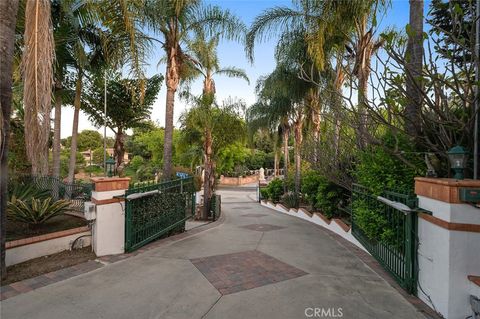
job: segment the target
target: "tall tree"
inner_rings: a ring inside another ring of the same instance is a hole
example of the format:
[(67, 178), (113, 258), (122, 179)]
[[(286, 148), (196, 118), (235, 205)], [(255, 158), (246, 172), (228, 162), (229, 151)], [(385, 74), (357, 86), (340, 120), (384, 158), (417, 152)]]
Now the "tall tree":
[(147, 6), (146, 15), (150, 25), (161, 37), (161, 43), (166, 55), (166, 84), (167, 88), (165, 122), (164, 158), (163, 177), (167, 179), (171, 177), (172, 159), (173, 131), (173, 120), (175, 95), (181, 80), (185, 74), (186, 68), (186, 62), (188, 58), (183, 49), (185, 43), (191, 31), (203, 31), (210, 35), (217, 34), (228, 39), (233, 39), (237, 40), (241, 39), (245, 31), (245, 27), (242, 22), (228, 11), (222, 11), (219, 7), (213, 6), (204, 6), (200, 0), (153, 0), (147, 2)]
[(10, 121), (12, 98), (12, 86), (13, 64), (15, 37), (15, 30), (18, 7), (18, 0), (0, 1), (0, 62), (0, 93), (0, 103), (1, 107), (0, 118), (0, 272), (2, 281), (6, 276), (6, 266), (5, 262), (6, 252), (5, 248), (6, 238), (6, 210), (8, 194), (8, 143), (10, 131)]
[(143, 71), (146, 56), (151, 44), (151, 40), (143, 31), (145, 24), (144, 18), (145, 14), (145, 2), (140, 0), (103, 0), (94, 2), (75, 0), (64, 1), (65, 5), (70, 5), (70, 9), (65, 10), (70, 15), (73, 37), (70, 53), (73, 59), (76, 76), (74, 106), (74, 116), (72, 130), (72, 139), (69, 166), (68, 182), (73, 182), (76, 159), (76, 137), (78, 133), (78, 122), (82, 99), (84, 79), (90, 70), (100, 71), (109, 66), (115, 68), (125, 67), (129, 71), (134, 74), (135, 78), (140, 79), (138, 84), (143, 97), (145, 86), (145, 81)]
[(418, 123), (420, 110), (422, 106), (423, 95), (422, 80), (421, 80), (423, 64), (423, 20), (424, 0), (409, 0), (410, 5), (409, 22), (407, 29), (408, 41), (406, 55), (407, 67), (406, 91), (409, 98), (405, 107), (405, 129), (408, 135), (415, 137), (419, 131)]
[[(222, 149), (238, 142), (244, 142), (246, 135), (246, 128), (245, 123), (236, 110), (243, 107), (243, 103), (236, 101), (224, 101), (223, 105), (219, 106), (213, 103), (211, 99), (212, 95), (203, 95), (199, 98), (194, 98), (194, 107), (182, 116), (181, 120), (184, 133), (184, 140), (188, 140), (190, 144), (201, 145), (204, 149), (205, 166), (204, 187), (204, 192), (205, 196), (204, 201), (205, 206), (210, 205), (212, 183), (215, 183), (214, 175), (217, 159)], [(202, 218), (207, 218), (209, 209), (204, 209)]]
[(44, 175), (48, 174), (48, 156), (49, 144), (51, 99), (53, 79), (54, 45), (52, 30), (50, 0), (33, 0), (26, 2), (25, 15), (25, 28), (24, 41), (25, 45), (23, 59), (24, 102), (25, 114), (25, 127), (29, 127), (25, 132), (25, 141), (27, 148), (27, 155), (31, 164), (33, 174), (37, 174)]
[(212, 195), (214, 190), (215, 178), (215, 164), (212, 158), (213, 152), (212, 146), (213, 142), (211, 117), (209, 115), (211, 106), (214, 102), (216, 93), (214, 75), (223, 75), (231, 77), (235, 77), (245, 79), (249, 84), (249, 79), (243, 70), (233, 67), (220, 68), (218, 59), (217, 48), (219, 40), (219, 36), (215, 36), (208, 40), (204, 36), (203, 32), (199, 32), (193, 42), (188, 42), (188, 47), (191, 51), (192, 65), (195, 70), (203, 77), (203, 98), (201, 103), (204, 105), (205, 116), (197, 119), (204, 122), (204, 181), (204, 212), (203, 218), (206, 219), (210, 210), (210, 204)]
[[(146, 86), (143, 92), (139, 84), (143, 80), (121, 79), (118, 75), (107, 82), (108, 89), (107, 94), (107, 125), (115, 134), (114, 154), (117, 168), (123, 164), (125, 151), (125, 130), (133, 128), (137, 128), (151, 124), (147, 122), (150, 116), (152, 106), (156, 99), (163, 79), (162, 76), (157, 75), (145, 81)], [(94, 81), (82, 98), (82, 103), (86, 112), (95, 125), (100, 126), (104, 123), (104, 113), (103, 97), (104, 93), (103, 78), (103, 74), (96, 77)]]

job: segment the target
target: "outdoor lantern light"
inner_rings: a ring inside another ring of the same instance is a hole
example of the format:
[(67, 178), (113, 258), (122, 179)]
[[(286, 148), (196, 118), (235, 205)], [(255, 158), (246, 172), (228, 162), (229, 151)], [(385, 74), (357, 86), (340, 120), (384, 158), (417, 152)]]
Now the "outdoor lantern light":
[(115, 160), (111, 157), (107, 160), (106, 161), (106, 167), (107, 175), (108, 177), (112, 177), (114, 175), (115, 165)]
[(466, 167), (467, 161), (468, 153), (463, 147), (459, 146), (455, 146), (448, 151), (448, 155), (451, 165), (452, 170), (455, 172), (454, 178), (460, 180), (464, 179), (464, 175), (463, 172)]

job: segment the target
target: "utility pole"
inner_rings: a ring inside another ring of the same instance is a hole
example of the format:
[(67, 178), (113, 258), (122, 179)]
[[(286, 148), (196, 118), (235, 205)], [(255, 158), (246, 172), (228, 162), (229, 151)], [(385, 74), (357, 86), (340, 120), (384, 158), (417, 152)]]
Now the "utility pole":
[(104, 176), (108, 175), (107, 174), (106, 169), (106, 160), (107, 156), (106, 152), (106, 126), (107, 116), (106, 118), (107, 110), (107, 75), (105, 70), (104, 77), (104, 137), (103, 135), (104, 143), (104, 159), (103, 163), (104, 169)]

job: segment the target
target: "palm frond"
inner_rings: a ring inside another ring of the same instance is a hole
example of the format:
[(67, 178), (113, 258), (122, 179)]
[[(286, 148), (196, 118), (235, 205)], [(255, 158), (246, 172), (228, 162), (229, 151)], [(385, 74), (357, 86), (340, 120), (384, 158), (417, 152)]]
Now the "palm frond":
[(290, 32), (296, 30), (302, 30), (305, 26), (305, 13), (286, 7), (277, 7), (265, 10), (263, 13), (256, 17), (246, 37), (246, 43), (245, 47), (247, 56), (253, 62), (254, 47), (256, 42), (262, 42), (268, 40), (285, 32)]
[(250, 83), (250, 81), (245, 71), (242, 69), (234, 67), (226, 67), (215, 71), (215, 74), (222, 75), (234, 78), (239, 78), (244, 79), (249, 85)]

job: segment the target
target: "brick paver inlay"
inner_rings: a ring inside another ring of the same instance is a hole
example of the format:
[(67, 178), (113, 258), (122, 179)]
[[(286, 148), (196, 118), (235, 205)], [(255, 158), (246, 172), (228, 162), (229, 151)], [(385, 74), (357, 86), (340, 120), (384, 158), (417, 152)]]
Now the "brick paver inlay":
[(287, 227), (278, 226), (270, 224), (251, 224), (249, 225), (241, 226), (239, 227), (251, 230), (264, 232), (265, 231), (279, 230), (280, 229), (286, 228)]
[(243, 252), (192, 259), (190, 260), (193, 264), (222, 295), (230, 294), (299, 277), (306, 275), (307, 273), (275, 258), (258, 251), (247, 251)]
[(245, 214), (240, 216), (243, 217), (260, 217), (269, 216), (265, 214), (261, 214), (249, 213), (251, 214)]

